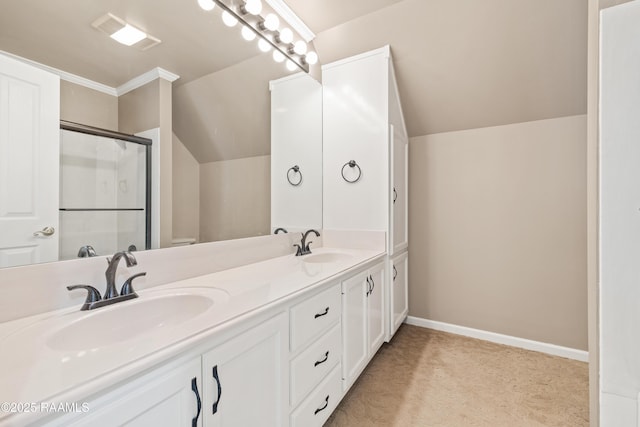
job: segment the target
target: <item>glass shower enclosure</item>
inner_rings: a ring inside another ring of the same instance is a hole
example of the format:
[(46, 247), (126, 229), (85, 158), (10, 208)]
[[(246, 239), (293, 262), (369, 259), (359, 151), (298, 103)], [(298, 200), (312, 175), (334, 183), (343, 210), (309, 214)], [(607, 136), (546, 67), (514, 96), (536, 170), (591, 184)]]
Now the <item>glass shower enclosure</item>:
[(151, 139), (144, 138), (69, 122), (61, 121), (60, 142), (59, 255), (60, 260), (89, 256), (113, 254), (118, 251), (150, 249), (151, 244), (150, 204), (151, 180)]

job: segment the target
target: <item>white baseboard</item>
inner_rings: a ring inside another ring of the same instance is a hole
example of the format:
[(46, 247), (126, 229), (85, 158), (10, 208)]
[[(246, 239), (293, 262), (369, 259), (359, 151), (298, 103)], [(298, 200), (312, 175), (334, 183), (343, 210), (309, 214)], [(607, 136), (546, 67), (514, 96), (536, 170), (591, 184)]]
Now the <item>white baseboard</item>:
[(588, 362), (588, 352), (581, 350), (525, 339), (472, 328), (461, 326), (410, 316), (408, 316), (405, 323), (412, 325), (436, 330), (483, 340), (500, 344), (526, 349), (585, 362)]

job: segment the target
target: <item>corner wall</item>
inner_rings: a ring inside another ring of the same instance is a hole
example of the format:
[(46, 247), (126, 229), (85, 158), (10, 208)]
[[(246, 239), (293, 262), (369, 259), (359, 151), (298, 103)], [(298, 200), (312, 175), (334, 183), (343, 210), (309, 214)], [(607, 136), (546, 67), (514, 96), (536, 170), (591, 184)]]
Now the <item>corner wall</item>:
[(410, 138), (410, 194), (409, 221), (410, 243), (410, 315), (417, 317), (583, 350), (587, 348), (586, 167), (586, 115), (568, 117)]

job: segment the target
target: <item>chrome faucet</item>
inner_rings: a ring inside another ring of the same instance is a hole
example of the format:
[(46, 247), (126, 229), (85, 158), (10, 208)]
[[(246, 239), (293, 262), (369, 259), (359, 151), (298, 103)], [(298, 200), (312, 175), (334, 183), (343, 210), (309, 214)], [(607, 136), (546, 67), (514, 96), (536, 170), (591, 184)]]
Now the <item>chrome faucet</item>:
[(310, 245), (311, 241), (307, 243), (306, 241), (310, 233), (314, 233), (317, 237), (321, 236), (319, 232), (313, 229), (311, 229), (302, 234), (301, 242), (299, 245), (295, 244), (292, 246), (297, 247), (296, 256), (301, 256), (311, 254)]
[(67, 286), (67, 290), (84, 289), (88, 292), (87, 297), (80, 311), (91, 310), (126, 300), (137, 298), (138, 296), (134, 290), (132, 284), (133, 280), (138, 277), (145, 276), (147, 273), (139, 273), (134, 275), (127, 279), (123, 285), (119, 296), (115, 283), (115, 278), (119, 262), (123, 257), (128, 267), (137, 265), (136, 258), (129, 252), (124, 251), (116, 253), (112, 258), (107, 258), (108, 266), (105, 274), (107, 285), (104, 296), (101, 296), (99, 291), (95, 287), (88, 285), (81, 285)]

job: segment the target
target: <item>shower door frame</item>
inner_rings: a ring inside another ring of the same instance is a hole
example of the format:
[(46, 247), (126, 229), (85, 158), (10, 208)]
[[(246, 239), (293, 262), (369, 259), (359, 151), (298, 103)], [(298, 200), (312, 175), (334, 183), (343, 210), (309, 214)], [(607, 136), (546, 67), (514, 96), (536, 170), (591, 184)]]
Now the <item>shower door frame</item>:
[(151, 191), (152, 143), (151, 139), (119, 132), (90, 126), (64, 120), (60, 120), (60, 129), (82, 133), (94, 136), (116, 139), (145, 146), (145, 162), (146, 166), (145, 177), (145, 245), (145, 250), (151, 249)]

